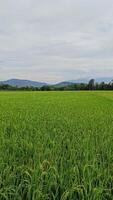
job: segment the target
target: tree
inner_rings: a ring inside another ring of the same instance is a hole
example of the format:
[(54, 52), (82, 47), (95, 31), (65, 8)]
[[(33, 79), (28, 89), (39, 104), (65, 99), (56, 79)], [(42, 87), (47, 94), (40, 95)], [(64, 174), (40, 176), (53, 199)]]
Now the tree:
[(39, 89), (42, 91), (50, 91), (51, 90), (49, 86), (47, 85), (43, 86)]
[(95, 79), (91, 79), (88, 84), (89, 91), (90, 90), (94, 90), (95, 88)]

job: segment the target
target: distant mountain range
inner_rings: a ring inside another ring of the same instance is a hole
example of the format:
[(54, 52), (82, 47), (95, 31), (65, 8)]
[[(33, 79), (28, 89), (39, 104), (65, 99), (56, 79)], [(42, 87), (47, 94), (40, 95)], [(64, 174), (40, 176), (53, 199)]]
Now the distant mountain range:
[(48, 84), (45, 84), (47, 83), (33, 81), (29, 80), (14, 79), (9, 79), (11, 80), (4, 81), (0, 81), (0, 84), (7, 84), (12, 86), (23, 87), (28, 87), (26, 86), (31, 87), (41, 87)]
[[(79, 83), (77, 84), (82, 83), (88, 83), (91, 78), (83, 78), (85, 79), (80, 79), (67, 81), (61, 82), (54, 85), (56, 87), (63, 87), (74, 84), (77, 83), (75, 84)], [(99, 83), (103, 82), (107, 83), (111, 82), (112, 79), (113, 81), (113, 77), (108, 77), (110, 78), (104, 77), (102, 78), (95, 78), (95, 82)]]
[[(103, 82), (108, 83), (112, 80), (113, 80), (113, 77), (102, 77), (100, 78), (94, 78), (97, 83), (99, 83)], [(91, 78), (85, 78), (83, 79), (71, 80), (68, 82), (75, 83), (88, 83)]]
[[(43, 82), (40, 82), (28, 80), (16, 79), (10, 79), (5, 81), (0, 81), (0, 85), (7, 84), (12, 86), (23, 87), (37, 87), (41, 88), (40, 87), (49, 85), (51, 85)], [(53, 86), (58, 87), (63, 87), (77, 83), (88, 83), (91, 78), (87, 78), (83, 79), (73, 80), (68, 81), (64, 81), (56, 84), (52, 84)], [(110, 78), (105, 77), (103, 78), (95, 78), (95, 81), (99, 83), (104, 81), (106, 83), (111, 82), (109, 81), (113, 80), (113, 77), (108, 77)]]
[(61, 82), (53, 85), (56, 87), (63, 87), (75, 84), (74, 82), (68, 81), (63, 81), (65, 82)]

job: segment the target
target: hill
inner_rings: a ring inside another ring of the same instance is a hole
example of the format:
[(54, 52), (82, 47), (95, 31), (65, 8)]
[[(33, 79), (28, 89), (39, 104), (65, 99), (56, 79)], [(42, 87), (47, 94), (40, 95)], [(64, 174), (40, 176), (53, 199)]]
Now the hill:
[[(102, 77), (100, 78), (94, 78), (97, 83), (100, 83), (102, 82), (109, 83), (112, 79), (113, 81), (113, 77)], [(88, 83), (91, 78), (85, 78), (81, 79), (71, 80), (68, 82), (75, 83)]]
[(63, 81), (65, 82), (61, 82), (54, 85), (54, 87), (63, 87), (75, 84), (69, 81)]
[(3, 84), (7, 84), (11, 86), (24, 87), (28, 87), (26, 86), (31, 87), (41, 87), (48, 84), (45, 84), (47, 83), (33, 81), (29, 80), (14, 79), (10, 79), (6, 81), (0, 81), (1, 86)]

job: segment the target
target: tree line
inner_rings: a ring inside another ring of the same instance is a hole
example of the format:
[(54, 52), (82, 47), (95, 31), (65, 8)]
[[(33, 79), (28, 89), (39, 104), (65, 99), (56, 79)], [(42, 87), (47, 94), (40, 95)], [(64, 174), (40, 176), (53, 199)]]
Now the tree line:
[(99, 83), (96, 83), (94, 79), (92, 79), (87, 83), (75, 83), (64, 86), (50, 85), (46, 85), (39, 88), (40, 87), (27, 87), (29, 86), (25, 87), (22, 87), (12, 86), (5, 84), (0, 85), (0, 91), (5, 91), (3, 90), (8, 91), (71, 91), (88, 90), (113, 90), (113, 81), (112, 81), (108, 83), (103, 82)]

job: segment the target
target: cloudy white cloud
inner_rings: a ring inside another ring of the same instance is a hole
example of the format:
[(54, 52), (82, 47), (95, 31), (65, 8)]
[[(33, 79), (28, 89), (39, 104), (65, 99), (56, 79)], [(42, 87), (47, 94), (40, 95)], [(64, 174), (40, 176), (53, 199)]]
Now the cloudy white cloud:
[(92, 76), (96, 77), (109, 76), (113, 76), (113, 0), (47, 0), (21, 0), (17, 1), (13, 0), (0, 0), (0, 80), (11, 78), (25, 78), (40, 81), (56, 82), (56, 81), (76, 79), (82, 77), (88, 77)]

